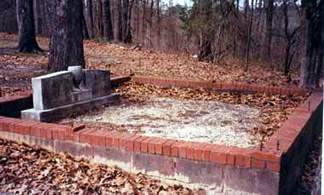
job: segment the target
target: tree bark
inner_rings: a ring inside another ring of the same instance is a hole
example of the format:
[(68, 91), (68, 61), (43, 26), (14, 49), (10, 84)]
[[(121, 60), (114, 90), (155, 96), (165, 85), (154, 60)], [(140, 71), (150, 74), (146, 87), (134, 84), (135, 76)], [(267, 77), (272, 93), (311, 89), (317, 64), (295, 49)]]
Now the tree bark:
[(122, 5), (122, 0), (117, 0), (118, 14), (118, 22), (117, 37), (118, 41), (122, 42), (123, 40), (123, 20), (122, 13), (123, 13), (122, 10), (123, 12), (122, 8), (123, 10)]
[(54, 14), (51, 21), (51, 24), (53, 27), (52, 35), (50, 40), (49, 57), (49, 70), (54, 71), (66, 70), (68, 66), (78, 65), (84, 68), (85, 66), (84, 54), (83, 43), (82, 20), (83, 9), (82, 6), (82, 1), (78, 0), (61, 0), (60, 2), (56, 1), (50, 5), (52, 5), (51, 9)]
[(88, 30), (89, 36), (90, 38), (94, 38), (94, 26), (93, 9), (93, 5), (92, 0), (85, 0), (85, 14), (84, 14), (86, 19)]
[(153, 41), (152, 39), (153, 35), (152, 37), (153, 33), (152, 34), (153, 30), (153, 21), (154, 5), (154, 0), (151, 0), (150, 8), (150, 12), (149, 25), (150, 33), (149, 31), (150, 44), (150, 48), (154, 47), (153, 46)]
[[(84, 39), (89, 39), (90, 38), (88, 30), (87, 23), (85, 19), (84, 13), (84, 9), (82, 12), (82, 16), (81, 20), (82, 24), (83, 36)], [(83, 5), (82, 7), (84, 7)]]
[(106, 41), (112, 41), (113, 39), (113, 31), (111, 15), (110, 6), (110, 0), (103, 0), (103, 16), (104, 20), (103, 24), (104, 28), (104, 37)]
[(34, 5), (34, 13), (35, 33), (39, 35), (43, 34), (43, 15), (42, 11), (43, 11), (42, 9), (43, 1), (39, 0), (34, 0), (33, 7)]
[(144, 45), (146, 45), (146, 29), (147, 31), (146, 22), (146, 10), (147, 0), (143, 0), (142, 3), (142, 9), (143, 7), (142, 14), (142, 24), (141, 28), (142, 32), (141, 31), (142, 35), (142, 38), (141, 38)]
[(103, 4), (101, 0), (98, 0), (98, 22), (97, 20), (98, 24), (99, 36), (102, 37), (104, 36), (104, 27), (103, 20), (104, 22), (103, 17)]
[(198, 59), (200, 61), (204, 61), (211, 62), (213, 59), (212, 50), (212, 46), (211, 41), (208, 37), (207, 35), (202, 35), (201, 39), (201, 43), (200, 43)]
[(248, 25), (248, 28), (247, 33), (248, 31), (247, 38), (246, 51), (245, 56), (246, 54), (245, 59), (245, 71), (248, 71), (250, 60), (250, 51), (251, 47), (252, 31), (253, 22), (254, 8), (254, 0), (251, 0), (251, 10), (250, 17)]
[(132, 41), (131, 25), (131, 21), (132, 9), (133, 1), (125, 0), (119, 0), (118, 3), (119, 10), (118, 17), (118, 40), (125, 43), (131, 43)]
[(126, 43), (131, 43), (132, 41), (131, 24), (131, 19), (132, 11), (133, 1), (131, 0), (123, 0), (123, 42)]
[(301, 75), (300, 86), (304, 88), (314, 88), (319, 87), (319, 83), (323, 72), (323, 63), (324, 59), (323, 55), (324, 51), (324, 0), (317, 1), (315, 0), (304, 0), (303, 5), (305, 8), (305, 14), (307, 30), (306, 37), (307, 35), (306, 42), (306, 51), (304, 59), (302, 63), (301, 70)]
[(33, 0), (16, 0), (17, 16), (18, 32), (19, 36), (18, 41), (18, 51), (21, 52), (26, 52), (30, 53), (33, 52), (42, 51), (42, 50), (38, 45), (36, 40), (35, 29), (34, 19), (33, 8)]
[(267, 0), (266, 17), (266, 33), (265, 46), (265, 50), (264, 55), (266, 60), (271, 60), (271, 56), (272, 42), (272, 31), (273, 13), (274, 7), (273, 2), (274, 4), (273, 0)]
[(200, 30), (200, 41), (198, 59), (201, 61), (205, 61), (209, 62), (213, 61), (214, 58), (212, 48), (212, 43), (214, 40), (215, 33), (214, 29), (211, 29), (209, 25), (211, 25), (210, 21), (211, 21), (213, 9), (212, 11), (213, 4), (213, 0), (205, 0), (203, 1), (199, 1), (198, 4), (198, 16), (200, 21), (206, 21), (207, 23), (202, 26)]
[(156, 23), (157, 29), (157, 44), (158, 48), (161, 48), (161, 43), (160, 45), (161, 39), (161, 21), (160, 6), (160, 0), (157, 0), (157, 9), (156, 7), (157, 11), (157, 25)]

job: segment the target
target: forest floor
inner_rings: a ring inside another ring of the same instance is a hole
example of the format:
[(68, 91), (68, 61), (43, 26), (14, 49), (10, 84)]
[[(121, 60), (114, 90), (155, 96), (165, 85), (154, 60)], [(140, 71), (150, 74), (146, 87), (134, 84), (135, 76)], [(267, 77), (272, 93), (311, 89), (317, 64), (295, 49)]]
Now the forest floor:
[[(196, 59), (189, 55), (179, 54), (163, 53), (145, 49), (141, 49), (125, 45), (115, 44), (108, 44), (105, 42), (85, 41), (84, 44), (86, 63), (89, 68), (109, 69), (114, 75), (125, 75), (132, 74), (136, 75), (153, 76), (182, 79), (218, 81), (235, 81), (251, 83), (264, 84), (272, 86), (293, 86), (297, 85), (297, 81), (298, 75), (296, 71), (293, 71), (288, 78), (280, 71), (274, 70), (260, 62), (251, 62), (248, 71), (244, 71), (243, 61), (231, 59), (227, 59), (217, 63), (200, 62)], [(12, 65), (16, 64), (33, 66), (37, 65), (42, 68), (46, 69), (48, 64), (47, 52), (38, 54), (24, 55), (19, 54), (9, 49), (15, 47), (17, 43), (17, 34), (0, 33), (0, 48), (7, 48), (2, 50), (2, 54), (0, 59), (0, 63), (5, 62)], [(48, 39), (43, 37), (37, 38), (39, 44), (45, 51), (48, 50)]]
[[(134, 48), (123, 45), (100, 43), (93, 41), (85, 41), (85, 52), (86, 62), (89, 68), (109, 69), (113, 75), (123, 75), (131, 74), (149, 76), (157, 76), (182, 79), (222, 81), (236, 81), (269, 85), (274, 86), (296, 86), (298, 74), (293, 72), (288, 78), (279, 71), (273, 70), (257, 62), (250, 65), (249, 71), (245, 72), (240, 61), (234, 60), (229, 60), (217, 63), (210, 63), (200, 62), (188, 55), (166, 54), (143, 49)], [(296, 106), (306, 98), (302, 96), (282, 96), (278, 95), (268, 96), (263, 94), (243, 95), (225, 93), (217, 94), (203, 90), (183, 89), (172, 88), (166, 89), (148, 85), (136, 85), (132, 82), (116, 90), (126, 99), (131, 102), (141, 102), (149, 95), (155, 95), (161, 97), (172, 97), (181, 100), (198, 100), (219, 101), (224, 103), (245, 105), (261, 109), (261, 116), (262, 128), (251, 129), (251, 135), (261, 135), (261, 141), (266, 140), (276, 130)], [(8, 96), (30, 90), (30, 78), (46, 73), (48, 60), (47, 52), (35, 54), (25, 54), (17, 53), (14, 49), (17, 43), (17, 34), (0, 33), (0, 96)], [(20, 183), (11, 175), (1, 175), (5, 173), (1, 169), (12, 156), (2, 151), (19, 151), (23, 153), (31, 153), (35, 159), (30, 162), (37, 162), (38, 155), (42, 154), (45, 159), (57, 155), (48, 152), (18, 144), (0, 140), (0, 176), (0, 190), (10, 191), (2, 184), (13, 178), (12, 190), (25, 188), (24, 183)], [(302, 181), (302, 189), (311, 188), (314, 183), (314, 171), (319, 162), (320, 151), (319, 147), (315, 147), (305, 167), (305, 175)], [(173, 192), (179, 191), (186, 193), (193, 192), (182, 187), (172, 186), (161, 187), (154, 180), (146, 179), (149, 184), (153, 183), (159, 189), (168, 189)], [(13, 175), (19, 172), (21, 166), (28, 168), (26, 164), (14, 156), (11, 165)], [(81, 163), (69, 157), (58, 156), (59, 162), (68, 163), (67, 167), (80, 166), (74, 163)], [(40, 45), (43, 49), (48, 50), (48, 38), (37, 38)], [(80, 189), (90, 190), (107, 189), (96, 187), (93, 183)], [(116, 168), (105, 167), (111, 171), (116, 171), (125, 177), (130, 175)], [(62, 181), (53, 184), (54, 188), (63, 185), (68, 175), (64, 175)], [(138, 184), (136, 179), (143, 176), (132, 175), (130, 180)], [(24, 182), (31, 182), (34, 178), (26, 176)], [(98, 169), (99, 165), (87, 165), (91, 169)], [(135, 189), (133, 184), (123, 184), (124, 185), (133, 186), (129, 189)], [(39, 166), (33, 169), (41, 170)], [(43, 173), (39, 171), (40, 179)], [(94, 177), (90, 174), (86, 178)], [(144, 189), (148, 191), (156, 188)], [(80, 184), (73, 183), (74, 187)], [(69, 190), (65, 186), (63, 190)]]
[(126, 172), (116, 167), (109, 167), (104, 165), (92, 164), (85, 160), (77, 160), (66, 154), (57, 154), (41, 149), (0, 139), (0, 192), (9, 192), (15, 194), (71, 194), (199, 194), (201, 190), (191, 190), (180, 185), (170, 185), (164, 184), (158, 180), (150, 178), (140, 173), (135, 175)]

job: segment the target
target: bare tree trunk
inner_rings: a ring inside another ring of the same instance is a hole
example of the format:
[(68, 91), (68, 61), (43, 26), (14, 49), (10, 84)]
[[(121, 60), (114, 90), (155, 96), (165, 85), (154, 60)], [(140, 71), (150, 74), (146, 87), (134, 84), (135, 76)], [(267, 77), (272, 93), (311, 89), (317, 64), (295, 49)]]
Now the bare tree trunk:
[(79, 65), (85, 67), (84, 51), (83, 46), (82, 19), (83, 10), (82, 5), (82, 1), (70, 0), (62, 0), (59, 2), (56, 1), (51, 3), (52, 6), (51, 9), (54, 14), (51, 21), (51, 24), (53, 27), (52, 35), (50, 40), (49, 57), (49, 70), (53, 71), (66, 70), (68, 66)]
[(35, 30), (36, 34), (40, 35), (43, 34), (43, 4), (44, 2), (40, 0), (34, 0), (33, 4), (34, 8), (34, 14)]
[(113, 31), (111, 15), (110, 6), (110, 0), (103, 0), (103, 10), (104, 8), (103, 14), (104, 20), (103, 24), (104, 28), (104, 36), (107, 42), (108, 41), (112, 41), (114, 37), (113, 36)]
[(122, 42), (123, 40), (123, 21), (122, 10), (123, 12), (122, 8), (123, 10), (122, 5), (122, 0), (117, 0), (118, 6), (117, 4), (118, 8), (118, 30), (117, 37), (118, 41)]
[(123, 0), (123, 16), (122, 21), (123, 37), (122, 41), (125, 43), (130, 43), (132, 42), (131, 25), (131, 21), (132, 9), (133, 1), (127, 0)]
[[(199, 51), (198, 58), (201, 61), (206, 61), (210, 62), (213, 61), (214, 58), (212, 50), (212, 43), (214, 39), (215, 33), (216, 32), (211, 31), (209, 26), (202, 28), (200, 34), (201, 34), (200, 39)], [(200, 16), (202, 21), (208, 21), (212, 16), (212, 9), (213, 1), (211, 0), (203, 0), (205, 1), (200, 1), (198, 7), (199, 5), (199, 13), (198, 13)]]
[(288, 7), (288, 3), (285, 1), (283, 1), (283, 6), (284, 24), (284, 32), (286, 39), (285, 59), (284, 62), (284, 74), (287, 76), (290, 70), (291, 58), (291, 51), (292, 41), (292, 37), (289, 32), (289, 24)]
[(136, 0), (134, 1), (135, 5), (135, 11), (134, 26), (136, 34), (136, 39), (139, 40), (140, 34), (140, 7), (139, 0)]
[(204, 61), (211, 62), (213, 60), (211, 42), (208, 38), (207, 36), (203, 35), (202, 38), (200, 45), (198, 58), (200, 61)]
[(103, 17), (103, 5), (101, 0), (98, 0), (98, 22), (97, 20), (98, 24), (99, 36), (102, 37), (104, 36), (104, 32)]
[(273, 15), (273, 11), (274, 9), (273, 2), (274, 4), (273, 0), (266, 0), (267, 4), (266, 13), (266, 33), (265, 46), (265, 50), (264, 55), (266, 60), (270, 61), (271, 60), (271, 56), (272, 40), (272, 31)]
[(160, 14), (161, 16), (160, 11), (160, 0), (157, 0), (157, 45), (159, 49), (161, 46), (160, 42), (162, 41), (160, 40), (161, 38), (161, 18)]
[(146, 26), (146, 6), (147, 2), (146, 1), (148, 0), (143, 0), (142, 3), (143, 1), (142, 9), (143, 7), (142, 14), (142, 39), (144, 46), (146, 42), (146, 29), (147, 31)]
[(152, 36), (153, 35), (152, 30), (153, 32), (153, 17), (154, 9), (153, 11), (154, 7), (154, 0), (151, 0), (150, 9), (150, 13), (149, 26), (150, 30), (149, 34), (150, 40), (150, 46), (152, 49), (153, 45)]
[[(233, 56), (235, 57), (239, 56), (237, 55), (238, 47), (238, 35), (239, 31), (237, 26), (235, 26), (234, 29), (235, 35), (234, 33), (233, 44)], [(241, 1), (237, 0), (236, 1), (235, 13), (234, 13), (238, 18), (239, 16), (240, 11), (239, 8), (239, 2)]]
[[(87, 23), (85, 19), (84, 13), (84, 9), (82, 12), (82, 16), (81, 20), (82, 24), (83, 36), (84, 39), (88, 39), (90, 38), (88, 30)], [(81, 2), (84, 3), (84, 1)], [(83, 5), (82, 7), (84, 7)]]
[(21, 52), (33, 52), (42, 51), (42, 50), (38, 45), (36, 40), (35, 29), (34, 21), (33, 6), (33, 0), (16, 0), (17, 16), (18, 32), (19, 36), (18, 41), (18, 51)]
[(92, 0), (85, 0), (85, 16), (87, 24), (89, 36), (90, 38), (94, 38), (94, 26), (93, 9), (93, 5)]
[(324, 42), (324, 0), (317, 1), (315, 0), (308, 0), (303, 2), (305, 7), (305, 14), (307, 30), (306, 50), (305, 57), (301, 67), (301, 75), (300, 86), (306, 88), (315, 88), (319, 86), (319, 82), (323, 71), (323, 64), (324, 56), (323, 58)]
[(251, 10), (250, 17), (248, 25), (248, 33), (247, 37), (246, 54), (246, 60), (245, 58), (246, 62), (245, 71), (248, 71), (250, 58), (250, 52), (251, 44), (252, 32), (253, 20), (254, 0), (251, 0)]

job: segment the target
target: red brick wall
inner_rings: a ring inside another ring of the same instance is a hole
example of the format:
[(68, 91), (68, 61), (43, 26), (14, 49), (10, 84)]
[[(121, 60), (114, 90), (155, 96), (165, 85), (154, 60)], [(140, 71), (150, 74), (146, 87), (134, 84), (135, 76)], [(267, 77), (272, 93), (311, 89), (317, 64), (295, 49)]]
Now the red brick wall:
[(262, 85), (242, 83), (238, 82), (215, 82), (203, 81), (183, 80), (171, 79), (156, 77), (135, 76), (131, 78), (135, 83), (144, 84), (148, 84), (155, 85), (163, 87), (176, 87), (197, 88), (201, 88), (218, 91), (231, 92), (254, 93), (258, 93), (281, 94), (286, 95), (299, 94), (304, 94), (308, 92), (296, 87), (275, 87)]
[[(312, 137), (306, 135), (313, 134), (311, 129), (317, 127), (313, 125), (318, 117), (318, 110), (322, 101), (322, 94), (314, 92), (305, 103), (299, 106), (278, 131), (265, 145), (262, 151), (257, 148), (251, 148), (245, 149), (220, 145), (203, 143), (174, 140), (150, 137), (128, 133), (123, 133), (115, 131), (107, 131), (95, 129), (84, 129), (77, 131), (68, 126), (48, 123), (35, 122), (12, 118), (4, 117), (0, 117), (0, 137), (9, 134), (13, 140), (17, 137), (25, 136), (29, 137), (24, 140), (30, 144), (35, 142), (35, 140), (44, 140), (40, 143), (48, 143), (53, 150), (59, 152), (66, 151), (77, 154), (80, 150), (79, 145), (88, 146), (81, 151), (89, 151), (82, 154), (90, 158), (101, 151), (112, 151), (115, 155), (106, 158), (120, 158), (119, 153), (124, 155), (125, 162), (129, 160), (128, 156), (131, 155), (138, 160), (134, 163), (138, 166), (146, 167), (140, 159), (156, 159), (165, 160), (165, 163), (169, 163), (170, 167), (158, 168), (159, 160), (149, 168), (154, 169), (156, 166), (160, 172), (166, 169), (165, 173), (172, 173), (176, 170), (186, 172), (191, 171), (182, 167), (182, 162), (193, 170), (201, 166), (209, 169), (217, 167), (222, 170), (230, 169), (234, 173), (238, 174), (239, 179), (246, 180), (247, 183), (232, 183), (233, 186), (238, 185), (243, 188), (243, 184), (251, 187), (254, 183), (242, 175), (248, 175), (254, 172), (255, 179), (262, 181), (260, 185), (267, 186), (270, 181), (275, 189), (270, 194), (279, 190), (279, 177), (275, 176), (280, 174), (280, 180), (281, 184), (285, 184), (285, 178), (291, 177), (290, 172), (295, 172), (295, 169), (288, 168), (300, 154), (297, 149), (304, 143), (311, 141)], [(296, 92), (305, 93), (298, 89), (292, 89), (276, 88), (270, 88), (259, 86), (248, 86), (235, 84), (231, 85), (221, 84), (218, 88), (236, 90), (241, 90), (257, 92), (276, 92), (284, 94)], [(17, 102), (30, 96), (15, 98), (1, 99), (0, 114), (3, 109), (8, 110), (9, 106), (17, 106), (7, 102)], [(186, 81), (177, 81), (175, 84), (183, 86), (194, 86), (198, 87), (205, 83)], [(197, 173), (186, 173), (191, 175), (192, 179), (198, 182), (212, 182), (203, 177), (198, 178)], [(166, 82), (168, 85), (175, 81), (162, 80), (150, 80), (155, 84)], [(299, 159), (297, 169), (303, 161), (303, 159)], [(212, 177), (214, 173), (208, 172), (208, 176)], [(210, 87), (214, 87), (214, 84), (210, 84)], [(265, 173), (267, 177), (263, 178)], [(246, 190), (250, 189), (245, 186)], [(169, 170), (171, 166), (173, 169)]]

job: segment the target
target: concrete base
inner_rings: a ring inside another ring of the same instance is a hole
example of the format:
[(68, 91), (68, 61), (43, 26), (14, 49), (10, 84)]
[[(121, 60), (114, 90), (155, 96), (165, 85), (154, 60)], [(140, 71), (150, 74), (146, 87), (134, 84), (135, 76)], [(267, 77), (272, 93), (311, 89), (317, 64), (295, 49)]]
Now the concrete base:
[(99, 97), (89, 100), (79, 102), (62, 106), (50, 109), (44, 110), (39, 110), (31, 109), (25, 110), (21, 112), (21, 118), (31, 120), (46, 122), (50, 122), (64, 118), (77, 115), (82, 114), (86, 112), (102, 105), (107, 104), (113, 103), (119, 100), (119, 94), (113, 94), (115, 93), (106, 96), (100, 97)]

